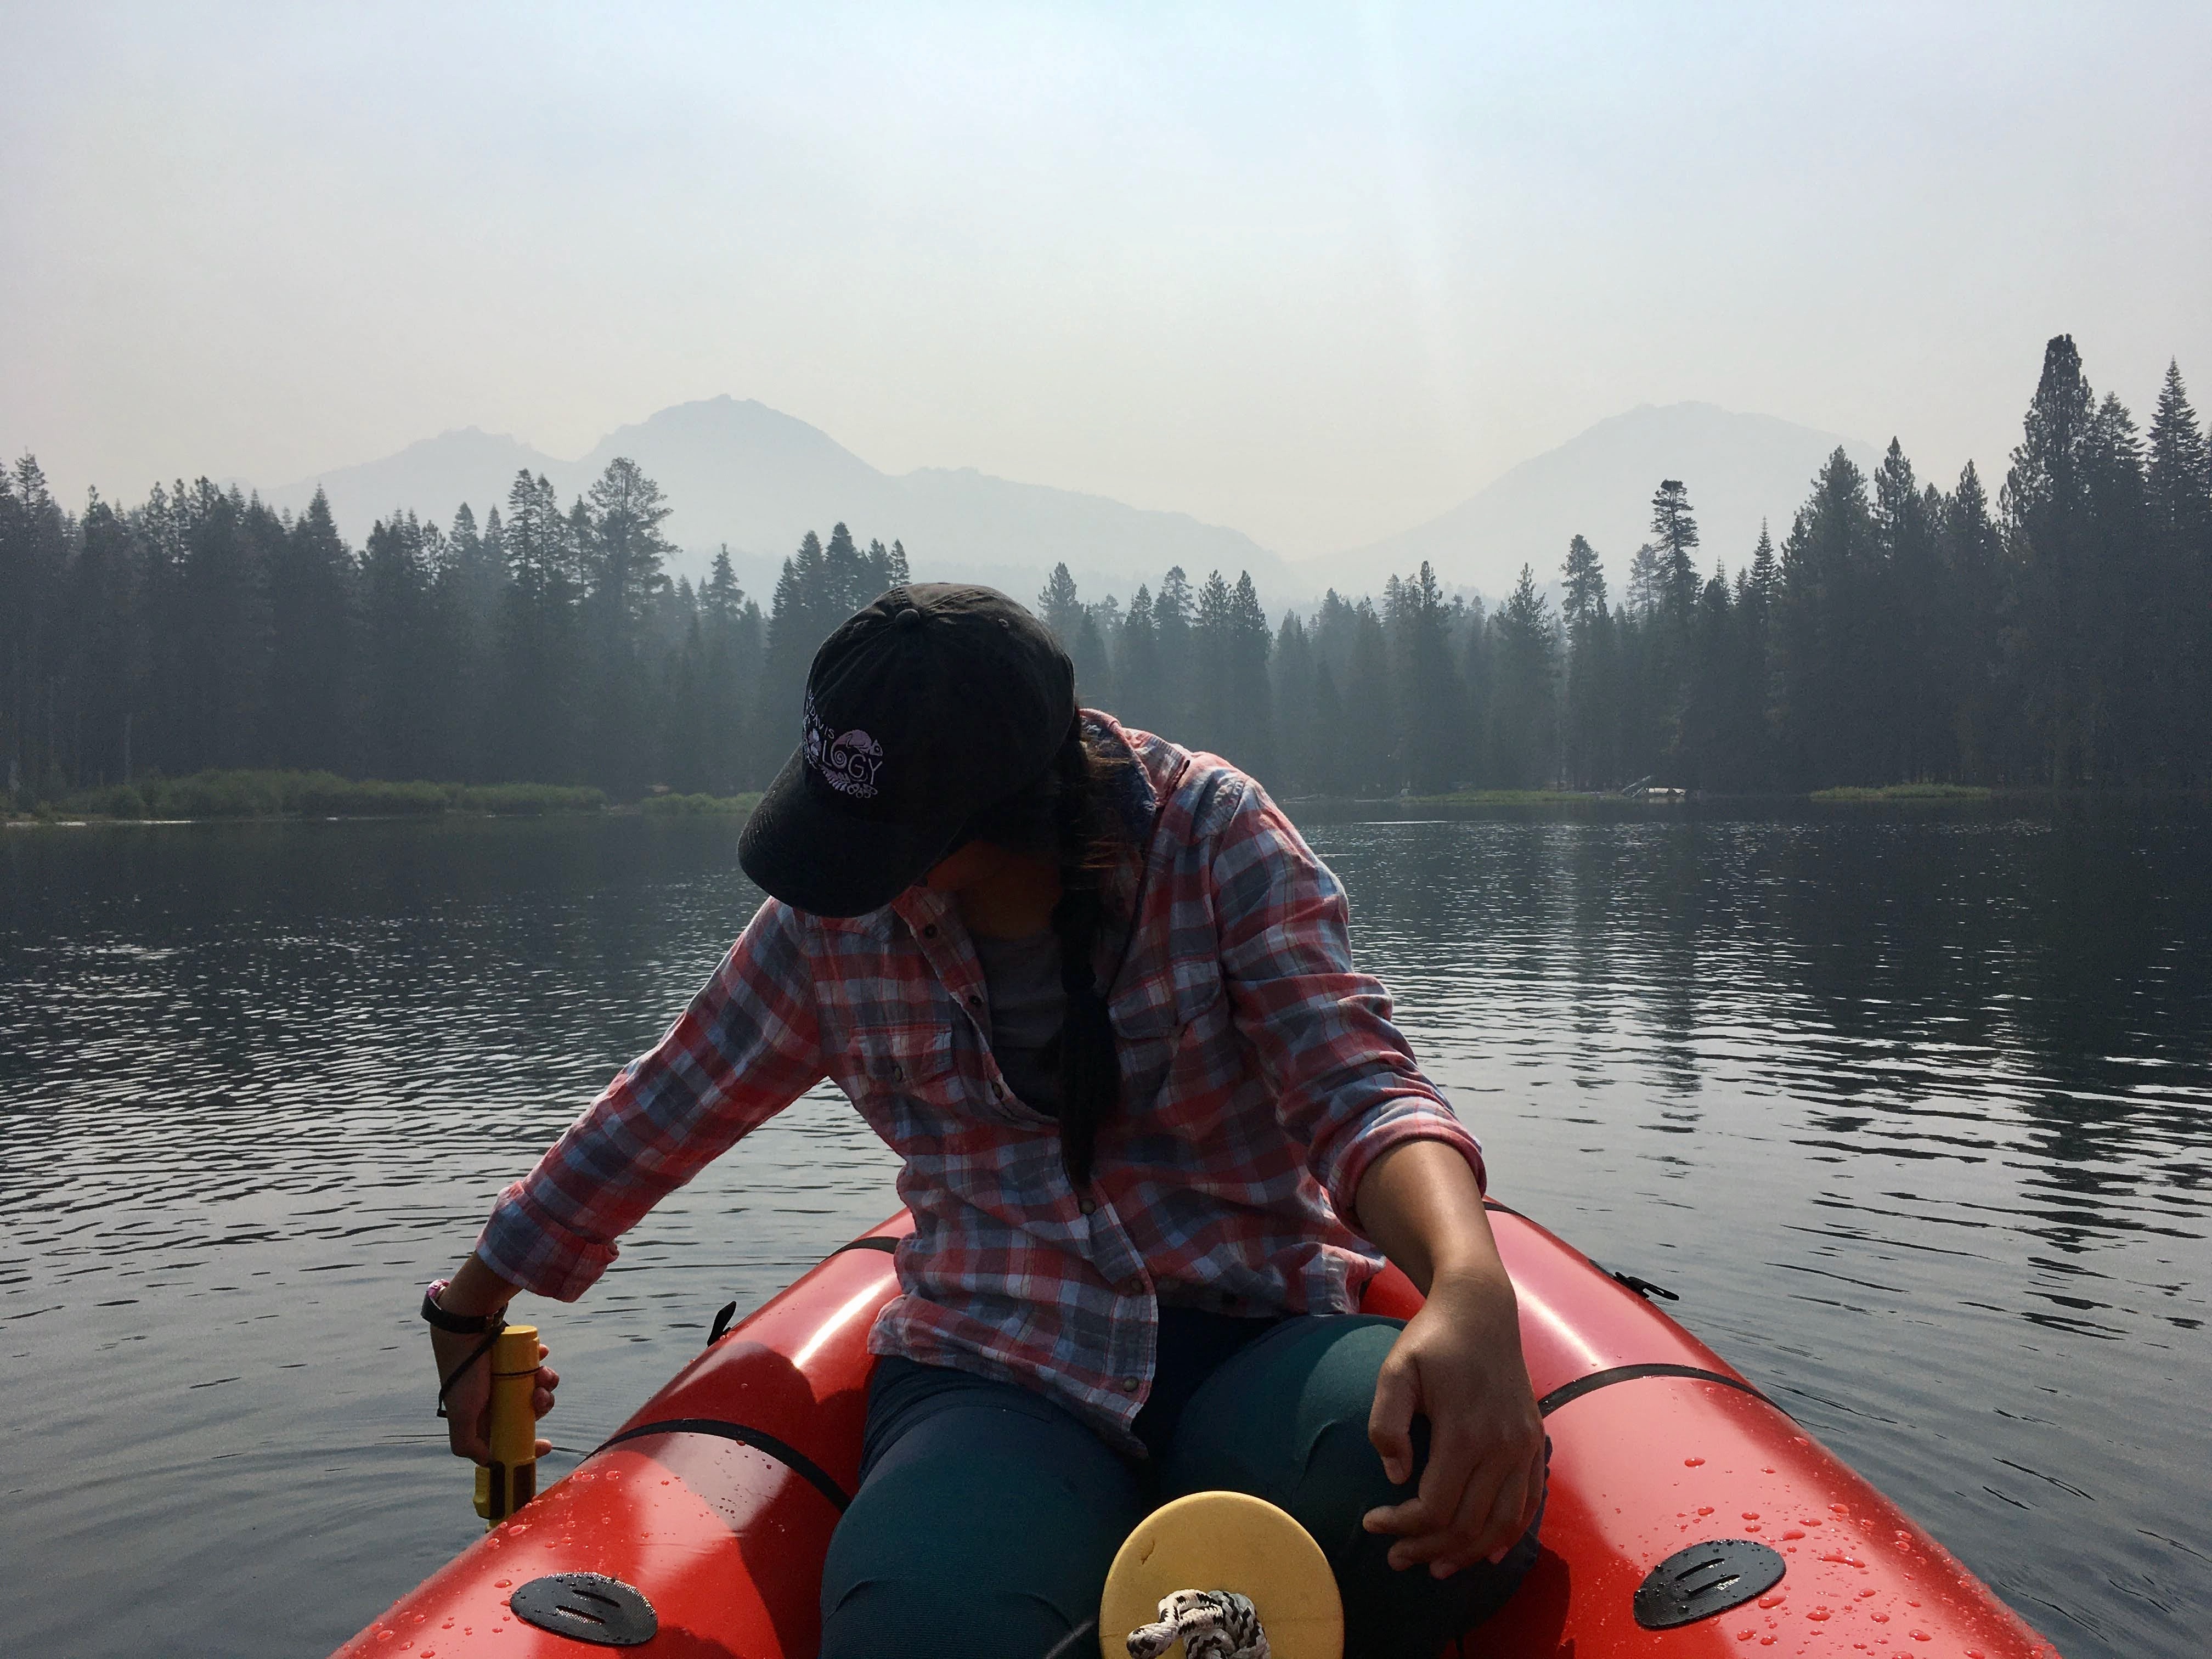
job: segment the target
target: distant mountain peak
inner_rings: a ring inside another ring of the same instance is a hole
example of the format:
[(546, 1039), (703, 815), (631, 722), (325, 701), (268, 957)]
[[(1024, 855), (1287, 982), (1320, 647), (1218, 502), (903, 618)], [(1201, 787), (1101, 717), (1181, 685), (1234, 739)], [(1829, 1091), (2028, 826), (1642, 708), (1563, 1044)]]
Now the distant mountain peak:
[(1378, 592), (1389, 574), (1407, 574), (1428, 560), (1444, 582), (1474, 587), (1494, 599), (1510, 590), (1525, 562), (1546, 582), (1555, 578), (1570, 537), (1583, 533), (1604, 558), (1616, 589), (1625, 579), (1628, 558), (1646, 537), (1651, 494), (1665, 477), (1683, 480), (1702, 532), (1703, 568), (1719, 562), (1733, 566), (1748, 559), (1762, 520), (1785, 525), (1807, 495), (1814, 471), (1839, 445), (1864, 467), (1879, 462), (1877, 451), (1863, 442), (1770, 416), (1736, 411), (1705, 401), (1643, 404), (1595, 422), (1561, 446), (1528, 458), (1448, 512), (1396, 536), (1296, 567), (1316, 592), (1330, 584), (1349, 592)]

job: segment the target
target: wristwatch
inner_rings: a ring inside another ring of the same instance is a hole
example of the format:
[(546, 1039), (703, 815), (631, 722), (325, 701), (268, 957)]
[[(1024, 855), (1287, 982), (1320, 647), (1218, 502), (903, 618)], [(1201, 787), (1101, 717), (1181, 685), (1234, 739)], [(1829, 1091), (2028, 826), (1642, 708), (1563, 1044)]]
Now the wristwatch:
[(441, 1279), (432, 1281), (425, 1289), (420, 1311), (422, 1319), (437, 1329), (459, 1334), (481, 1334), (495, 1330), (504, 1325), (503, 1310), (488, 1315), (464, 1316), (448, 1312), (439, 1304), (438, 1297), (448, 1286), (450, 1280)]

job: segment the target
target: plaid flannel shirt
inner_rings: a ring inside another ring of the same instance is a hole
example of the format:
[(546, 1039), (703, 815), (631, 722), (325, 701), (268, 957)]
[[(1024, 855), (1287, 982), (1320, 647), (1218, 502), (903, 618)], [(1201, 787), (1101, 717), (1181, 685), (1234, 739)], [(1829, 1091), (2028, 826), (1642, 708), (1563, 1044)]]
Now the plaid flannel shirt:
[(1162, 1302), (1247, 1314), (1352, 1311), (1381, 1258), (1345, 1224), (1363, 1175), (1382, 1152), (1413, 1139), (1449, 1142), (1484, 1176), (1480, 1147), (1416, 1066), (1379, 982), (1352, 968), (1344, 890), (1257, 784), (1229, 765), (1085, 711), (1093, 733), (1130, 753), (1122, 804), (1139, 849), (1109, 890), (1125, 923), (1106, 930), (1099, 961), (1123, 1073), (1120, 1106), (1101, 1129), (1092, 1186), (1079, 1194), (1063, 1173), (1055, 1121), (1014, 1098), (990, 1053), (987, 984), (951, 898), (920, 887), (857, 919), (823, 919), (769, 900), (664, 1040), (624, 1069), (523, 1180), (503, 1191), (477, 1246), (487, 1265), (525, 1289), (573, 1300), (615, 1259), (615, 1240), (659, 1200), (826, 1075), (904, 1161), (896, 1188), (916, 1226), (895, 1258), (902, 1292), (877, 1318), (870, 1348), (1042, 1389), (1129, 1448), (1128, 1426), (1149, 1394)]

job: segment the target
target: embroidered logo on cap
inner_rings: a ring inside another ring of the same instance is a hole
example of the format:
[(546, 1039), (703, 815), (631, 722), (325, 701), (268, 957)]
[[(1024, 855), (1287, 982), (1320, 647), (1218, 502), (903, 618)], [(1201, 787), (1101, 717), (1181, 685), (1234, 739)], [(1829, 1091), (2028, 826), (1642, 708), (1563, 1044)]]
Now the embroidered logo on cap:
[(838, 735), (818, 717), (810, 691), (805, 700), (803, 750), (806, 761), (832, 788), (856, 799), (872, 798), (878, 793), (875, 781), (884, 754), (881, 744), (859, 728)]

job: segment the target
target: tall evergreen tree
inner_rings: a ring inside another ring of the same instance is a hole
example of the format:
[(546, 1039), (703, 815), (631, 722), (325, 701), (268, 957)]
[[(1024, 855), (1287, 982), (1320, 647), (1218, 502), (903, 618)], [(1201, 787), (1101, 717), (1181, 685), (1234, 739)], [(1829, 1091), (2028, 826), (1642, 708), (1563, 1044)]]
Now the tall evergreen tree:
[(432, 732), (442, 704), (433, 680), (431, 580), (423, 528), (412, 514), (402, 513), (375, 524), (365, 543), (362, 563), (363, 763), (371, 776), (406, 779), (438, 775), (442, 770)]
[(1382, 621), (1373, 604), (1364, 598), (1348, 608), (1346, 620), (1349, 639), (1338, 732), (1337, 771), (1349, 790), (1369, 796), (1396, 793), (1403, 781), (1396, 769), (1397, 745), (1394, 740), (1393, 701), (1386, 640)]
[(1285, 794), (1316, 790), (1317, 787), (1316, 725), (1318, 721), (1316, 665), (1310, 639), (1303, 621), (1294, 611), (1285, 612), (1276, 635), (1269, 663), (1273, 701), (1273, 724), (1278, 743), (1278, 766)]
[(1180, 565), (1169, 569), (1153, 599), (1152, 618), (1158, 668), (1158, 729), (1165, 736), (1188, 731), (1193, 716), (1194, 668), (1191, 652), (1195, 596), (1188, 579)]
[(1879, 720), (1883, 707), (1875, 605), (1877, 561), (1873, 517), (1863, 475), (1839, 446), (1816, 477), (1812, 496), (1798, 512), (1784, 550), (1777, 653), (1780, 666), (1782, 742), (1791, 780), (1805, 787), (1881, 781), (1888, 743)]
[(1168, 702), (1162, 690), (1162, 672), (1154, 616), (1154, 604), (1147, 586), (1139, 583), (1113, 646), (1115, 682), (1121, 690), (1121, 713), (1136, 728), (1158, 732), (1166, 722)]
[(1884, 775), (1915, 781), (1948, 778), (1953, 772), (1951, 697), (1944, 659), (1931, 647), (1943, 628), (1942, 566), (1938, 544), (1941, 501), (1922, 490), (1899, 441), (1893, 437), (1874, 480), (1875, 562), (1867, 599), (1874, 612), (1869, 630), (1876, 642), (1873, 660), (1886, 703), (1878, 718), (1890, 733), (1889, 755), (1881, 768)]
[(587, 775), (605, 779), (621, 794), (634, 794), (648, 781), (647, 639), (658, 602), (670, 592), (665, 563), (672, 549), (660, 529), (671, 510), (659, 485), (629, 457), (611, 459), (587, 495), (584, 623), (588, 692), (585, 712)]
[(1437, 793), (1449, 790), (1468, 775), (1468, 701), (1453, 661), (1450, 612), (1431, 562), (1424, 560), (1414, 577), (1398, 584), (1389, 615), (1401, 641), (1396, 655), (1399, 673), (1396, 698), (1400, 775), (1416, 793)]
[(1961, 778), (1972, 782), (2004, 781), (2014, 776), (2019, 751), (2008, 712), (2014, 704), (2003, 638), (2006, 575), (2002, 540), (1974, 465), (1969, 460), (1944, 504), (1942, 541), (1949, 636), (1942, 645), (1953, 661), (1949, 678), (1954, 744)]
[(2152, 628), (2140, 647), (2158, 678), (2154, 705), (2159, 709), (2165, 770), (2173, 781), (2201, 787), (2212, 780), (2212, 450), (2188, 397), (2177, 362), (2169, 362), (2148, 433), (2146, 493), (2148, 518)]
[(1524, 564), (1513, 592), (1499, 608), (1492, 625), (1495, 638), (1490, 719), (1490, 749), (1493, 776), (1499, 787), (1526, 788), (1551, 784), (1557, 779), (1556, 704), (1557, 634), (1547, 600), (1536, 589), (1531, 568)]
[(1650, 530), (1659, 564), (1660, 599), (1677, 627), (1686, 627), (1701, 589), (1692, 555), (1699, 544), (1699, 534), (1684, 483), (1680, 479), (1664, 479), (1652, 498)]
[(509, 570), (501, 632), (500, 685), (495, 724), (501, 776), (551, 783), (574, 781), (580, 774), (575, 743), (580, 643), (571, 526), (548, 479), (524, 470), (511, 485), (500, 540)]
[(1572, 536), (1563, 568), (1562, 616), (1563, 625), (1562, 767), (1564, 778), (1575, 787), (1589, 788), (1618, 782), (1613, 711), (1617, 701), (1613, 619), (1607, 610), (1606, 582), (1600, 555), (1581, 534)]
[(1037, 599), (1037, 614), (1066, 649), (1072, 647), (1084, 610), (1075, 583), (1065, 562), (1055, 564)]

